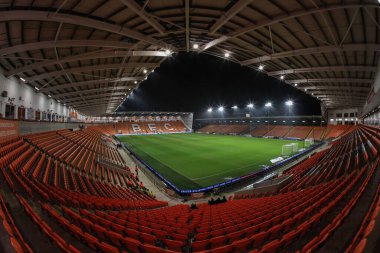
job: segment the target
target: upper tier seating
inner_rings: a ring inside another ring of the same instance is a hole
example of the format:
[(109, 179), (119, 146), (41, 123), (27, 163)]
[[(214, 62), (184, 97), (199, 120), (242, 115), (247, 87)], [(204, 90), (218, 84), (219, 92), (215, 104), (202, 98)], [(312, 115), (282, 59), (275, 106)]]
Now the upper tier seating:
[[(269, 137), (288, 138), (293, 138), (306, 139), (311, 138), (317, 140), (317, 141), (330, 139), (339, 137), (349, 132), (355, 128), (355, 126), (345, 125), (329, 125), (326, 127), (302, 126), (283, 126), (263, 125), (259, 125), (254, 127), (250, 132), (251, 136), (256, 137), (261, 137), (265, 136)], [(198, 132), (206, 133), (229, 134), (243, 134), (248, 132), (252, 128), (248, 125), (227, 125), (223, 124), (219, 125), (212, 124), (204, 127), (198, 130)]]
[[(2, 172), (0, 179), (10, 190), (8, 194), (13, 195), (23, 208), (30, 219), (40, 229), (33, 231), (47, 238), (63, 252), (102, 252), (106, 253), (133, 252), (139, 253), (152, 252), (269, 252), (294, 251), (307, 252), (318, 250), (339, 229), (362, 196), (378, 169), (380, 142), (380, 129), (364, 126), (360, 126), (344, 132), (344, 136), (332, 143), (329, 147), (285, 171), (286, 175), (293, 175), (290, 182), (278, 192), (261, 196), (235, 194), (235, 199), (227, 202), (214, 205), (200, 204), (194, 209), (187, 205), (167, 206), (167, 203), (154, 199), (127, 168), (123, 171), (112, 168), (93, 168), (92, 172), (79, 166), (76, 157), (70, 156), (74, 150), (85, 148), (87, 152), (82, 152), (83, 157), (101, 149), (94, 145), (99, 140), (94, 132), (76, 134), (66, 131), (51, 132), (0, 142), (0, 164)], [(23, 238), (28, 228), (17, 226), (12, 220), (13, 205), (8, 205), (1, 201), (0, 216), (3, 226), (8, 232), (10, 243), (17, 252), (38, 252), (35, 243), (28, 244)], [(345, 246), (356, 250), (364, 249), (367, 239), (373, 231), (373, 220), (378, 214), (377, 206), (379, 202), (378, 196), (373, 202), (352, 244)], [(53, 152), (47, 137), (51, 138), (57, 143), (72, 143), (69, 147), (58, 154)], [(86, 143), (88, 137), (91, 141)]]

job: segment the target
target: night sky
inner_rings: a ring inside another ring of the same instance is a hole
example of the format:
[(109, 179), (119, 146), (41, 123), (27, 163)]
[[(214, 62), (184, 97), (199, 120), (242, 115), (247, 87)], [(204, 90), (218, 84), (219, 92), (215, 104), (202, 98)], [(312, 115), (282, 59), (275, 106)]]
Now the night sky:
[[(269, 115), (273, 116), (280, 115), (320, 115), (320, 106), (318, 100), (276, 79), (254, 70), (210, 55), (193, 53), (179, 53), (164, 61), (159, 68), (156, 68), (154, 73), (150, 74), (147, 80), (141, 83), (139, 88), (129, 97), (119, 109), (119, 111), (167, 111), (194, 112), (194, 118), (229, 116), (233, 115), (238, 116), (248, 113), (252, 116)], [(294, 105), (290, 111), (284, 103), (289, 99), (293, 100)], [(269, 100), (274, 106), (268, 112), (264, 106)], [(250, 102), (254, 103), (254, 108), (248, 112), (246, 105)], [(225, 112), (221, 113), (216, 108), (222, 104), (225, 108)], [(239, 108), (236, 112), (229, 108), (236, 104)], [(207, 110), (211, 106), (215, 111), (209, 114)]]

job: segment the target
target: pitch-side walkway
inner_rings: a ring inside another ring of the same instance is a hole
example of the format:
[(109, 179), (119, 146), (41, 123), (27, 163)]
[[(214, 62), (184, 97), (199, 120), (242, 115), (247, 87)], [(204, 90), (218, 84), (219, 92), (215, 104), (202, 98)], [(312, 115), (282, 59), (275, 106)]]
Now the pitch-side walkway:
[[(180, 204), (182, 203), (179, 199), (175, 198), (171, 198), (167, 195), (158, 189), (157, 186), (152, 183), (149, 179), (143, 172), (143, 171), (139, 170), (139, 174), (138, 177), (145, 187), (149, 189), (156, 197), (157, 199), (168, 202), (169, 206), (174, 205)], [(118, 149), (119, 152), (126, 163), (131, 169), (133, 173), (135, 166), (136, 166), (134, 162), (125, 151), (124, 149)]]

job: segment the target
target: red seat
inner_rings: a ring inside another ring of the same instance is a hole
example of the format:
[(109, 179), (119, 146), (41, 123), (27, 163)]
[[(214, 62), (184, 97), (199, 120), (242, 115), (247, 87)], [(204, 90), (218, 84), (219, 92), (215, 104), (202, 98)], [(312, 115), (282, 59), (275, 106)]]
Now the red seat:
[(102, 252), (105, 253), (119, 253), (119, 250), (115, 247), (108, 244), (104, 242), (103, 242), (99, 244), (99, 246)]
[(169, 250), (177, 251), (181, 252), (182, 251), (182, 247), (186, 244), (184, 242), (171, 240), (168, 239), (164, 240), (164, 241)]
[(123, 243), (124, 243), (126, 248), (130, 251), (134, 253), (136, 252), (140, 252), (140, 249), (139, 248), (142, 244), (138, 241), (134, 239), (126, 237), (122, 239)]
[(151, 245), (147, 244), (142, 244), (141, 247), (143, 251), (143, 252), (148, 253), (157, 253), (164, 252), (166, 251), (156, 246)]
[(156, 237), (153, 235), (145, 233), (140, 233), (140, 237), (144, 244), (148, 244), (155, 245)]
[(258, 248), (262, 245), (263, 241), (267, 238), (268, 234), (268, 232), (261, 232), (251, 237), (250, 240), (252, 243), (252, 247), (254, 248)]
[(87, 243), (89, 247), (95, 250), (97, 250), (99, 242), (97, 238), (85, 232), (83, 236), (84, 239), (86, 243)]
[(194, 251), (201, 251), (206, 250), (209, 244), (209, 240), (204, 240), (202, 241), (194, 241), (192, 245), (193, 252)]
[(212, 249), (211, 252), (214, 253), (228, 253), (232, 251), (233, 249), (232, 245), (226, 245), (224, 246)]
[(226, 237), (224, 236), (220, 236), (218, 237), (212, 238), (210, 239), (211, 247), (212, 248), (220, 247), (225, 245)]
[(273, 253), (278, 252), (280, 247), (282, 246), (283, 242), (277, 239), (267, 244), (262, 247), (261, 252), (266, 253)]
[(247, 250), (248, 246), (249, 246), (251, 241), (247, 238), (243, 238), (243, 239), (233, 242), (232, 245), (235, 253), (236, 252), (243, 252)]
[(114, 244), (118, 246), (122, 246), (122, 242), (123, 236), (122, 236), (119, 234), (112, 231), (107, 231), (106, 233), (110, 241)]

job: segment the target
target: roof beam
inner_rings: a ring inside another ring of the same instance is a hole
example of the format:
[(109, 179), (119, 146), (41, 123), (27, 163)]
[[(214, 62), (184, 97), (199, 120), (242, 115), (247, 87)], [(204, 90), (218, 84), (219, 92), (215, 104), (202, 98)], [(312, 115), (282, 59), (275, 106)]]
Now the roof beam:
[(284, 58), (289, 57), (293, 57), (303, 55), (317, 54), (324, 53), (340, 52), (347, 51), (364, 51), (369, 52), (376, 51), (380, 51), (380, 44), (346, 44), (341, 46), (323, 46), (299, 49), (282, 52), (266, 55), (247, 60), (240, 62), (244, 66), (253, 64), (260, 63), (271, 60)]
[(115, 69), (119, 69), (121, 66), (123, 69), (130, 68), (153, 68), (157, 67), (158, 64), (154, 63), (128, 63), (124, 65), (118, 63), (116, 64), (106, 64), (87, 66), (80, 67), (76, 67), (68, 69), (50, 72), (30, 77), (25, 77), (28, 83), (29, 82), (37, 81), (38, 80), (61, 76), (71, 72), (71, 74), (76, 73), (87, 72), (96, 70)]
[(70, 24), (89, 27), (94, 29), (106, 31), (112, 33), (118, 34), (126, 37), (131, 38), (164, 48), (170, 48), (170, 46), (165, 43), (151, 37), (143, 34), (135, 30), (120, 25), (108, 23), (98, 20), (82, 16), (75, 15), (71, 14), (61, 13), (54, 13), (47, 11), (25, 10), (8, 10), (6, 11), (0, 11), (0, 22), (13, 21), (38, 21), (53, 22)]
[(323, 72), (344, 71), (359, 71), (372, 72), (376, 72), (378, 68), (376, 67), (378, 66), (344, 66), (338, 65), (340, 66), (329, 66), (317, 67), (303, 68), (289, 69), (274, 71), (268, 72), (266, 73), (270, 76), (283, 75), (290, 74), (307, 73), (314, 72)]
[(226, 23), (244, 8), (253, 1), (251, 0), (239, 0), (223, 15), (219, 17), (219, 19), (213, 24), (209, 30), (210, 34), (214, 34), (216, 32)]
[(186, 51), (189, 52), (190, 48), (190, 16), (189, 12), (190, 6), (189, 8), (190, 2), (190, 0), (185, 0), (185, 23), (186, 29), (185, 27), (186, 45)]
[(140, 81), (144, 79), (143, 75), (142, 77), (136, 76), (138, 77), (130, 77), (114, 78), (110, 78), (91, 80), (78, 82), (72, 83), (67, 83), (59, 85), (51, 86), (48, 87), (46, 86), (40, 88), (40, 91), (50, 92), (51, 91), (66, 89), (71, 88), (75, 88), (82, 87), (90, 85), (95, 85), (107, 83), (112, 82), (119, 82), (136, 81)]
[[(301, 17), (334, 10), (343, 9), (353, 9), (365, 7), (374, 8), (379, 8), (378, 4), (370, 4), (362, 3), (358, 4), (354, 3), (355, 4), (344, 3), (346, 4), (340, 4), (328, 5), (320, 6), (320, 7), (307, 10), (303, 9), (296, 10), (292, 12), (287, 13), (283, 13), (270, 19), (262, 20), (250, 25), (247, 25), (230, 33), (226, 36), (222, 36), (209, 42), (207, 49), (217, 45), (227, 40), (232, 37), (237, 37), (249, 32), (268, 26), (288, 20)], [(221, 40), (222, 37), (225, 38)]]
[(121, 41), (96, 40), (59, 40), (57, 41), (43, 41), (23, 44), (17, 45), (10, 47), (0, 49), (0, 54), (1, 56), (23, 52), (28, 51), (44, 49), (50, 48), (71, 47), (92, 47), (113, 48), (117, 48), (130, 49), (136, 45), (129, 43)]
[(103, 102), (108, 102), (106, 103), (114, 102), (120, 104), (123, 100), (124, 95), (120, 96), (108, 96), (98, 97), (90, 99), (86, 99), (86, 101), (80, 100), (78, 96), (77, 100), (72, 100), (69, 102), (66, 103), (73, 107), (80, 105), (85, 105), (93, 103), (91, 102), (96, 102), (96, 101), (100, 103)]
[(168, 57), (167, 53), (163, 51), (122, 51), (119, 50), (115, 51), (92, 52), (71, 56), (66, 57), (58, 60), (48, 60), (27, 65), (9, 71), (5, 73), (5, 76), (12, 76), (17, 74), (35, 69), (39, 69), (45, 67), (57, 64), (61, 64), (74, 61), (80, 61), (85, 60), (105, 58), (116, 57), (124, 57), (128, 56), (135, 57), (140, 57), (144, 56), (149, 57), (149, 56), (154, 57)]
[(301, 86), (303, 87), (298, 86), (297, 88), (301, 89), (299, 90), (304, 90), (305, 88), (308, 90), (334, 90), (341, 91), (345, 90), (360, 91), (368, 92), (370, 89), (370, 87), (366, 87), (350, 86)]
[(224, 35), (220, 37), (205, 44), (199, 48), (199, 52), (202, 52), (206, 50), (223, 42), (229, 39), (229, 37)]
[[(94, 94), (90, 95), (82, 94), (82, 96), (76, 97), (71, 98), (63, 99), (62, 100), (67, 103), (71, 103), (77, 101), (83, 101), (82, 97), (87, 101), (95, 99), (102, 99), (110, 97), (114, 98), (127, 96), (125, 92), (116, 92), (114, 93), (104, 93)], [(103, 90), (99, 90), (100, 93)]]
[(132, 90), (132, 87), (122, 86), (118, 86), (114, 87), (98, 88), (88, 89), (78, 90), (70, 92), (65, 92), (54, 95), (55, 98), (61, 98), (63, 99), (65, 97), (80, 94), (88, 94), (98, 92), (105, 92), (117, 90), (120, 91), (125, 91), (124, 93), (129, 92), (127, 91)]
[(139, 16), (149, 24), (157, 31), (162, 35), (165, 35), (166, 33), (165, 28), (154, 19), (150, 17), (149, 16), (134, 0), (119, 0), (131, 10)]
[(305, 83), (365, 83), (372, 84), (373, 80), (371, 79), (363, 79), (345, 78), (324, 78), (322, 79), (306, 79), (290, 80), (286, 80), (286, 82), (291, 84), (298, 83), (296, 84)]

